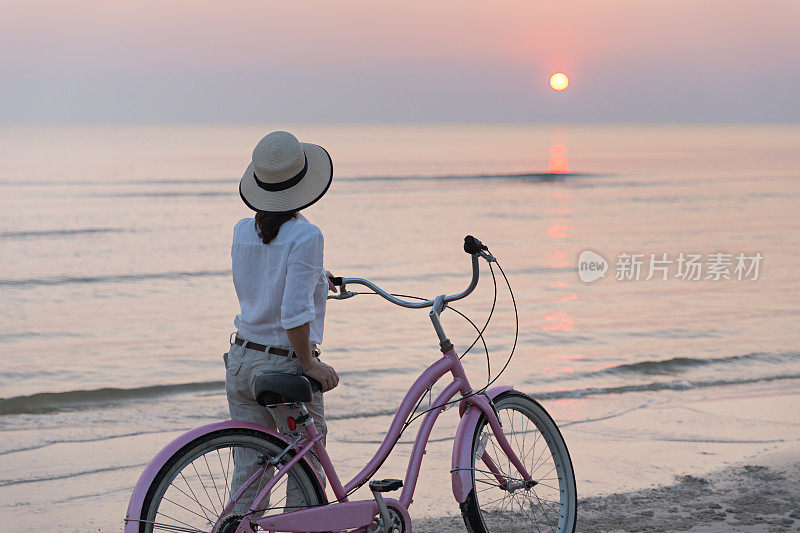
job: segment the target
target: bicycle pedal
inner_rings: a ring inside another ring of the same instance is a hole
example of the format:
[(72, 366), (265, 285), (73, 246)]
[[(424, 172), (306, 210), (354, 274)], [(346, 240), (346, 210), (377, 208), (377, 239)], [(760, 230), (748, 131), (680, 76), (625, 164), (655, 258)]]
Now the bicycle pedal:
[(369, 487), (371, 491), (380, 492), (389, 492), (397, 490), (403, 486), (402, 480), (396, 479), (384, 479), (382, 480), (375, 480), (369, 482)]

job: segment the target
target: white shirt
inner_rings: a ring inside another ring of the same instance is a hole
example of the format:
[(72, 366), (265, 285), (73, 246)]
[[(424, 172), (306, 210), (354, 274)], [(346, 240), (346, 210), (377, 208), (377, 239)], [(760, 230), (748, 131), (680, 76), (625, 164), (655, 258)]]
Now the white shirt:
[(267, 246), (259, 238), (253, 218), (242, 219), (235, 225), (231, 252), (233, 281), (240, 304), (240, 312), (234, 321), (240, 337), (264, 345), (292, 347), (285, 330), (310, 322), (310, 342), (317, 344), (322, 344), (324, 320), (328, 289), (328, 282), (323, 263), (323, 250), (324, 242), (321, 230), (299, 214), (297, 219), (291, 219), (282, 225), (276, 237)]

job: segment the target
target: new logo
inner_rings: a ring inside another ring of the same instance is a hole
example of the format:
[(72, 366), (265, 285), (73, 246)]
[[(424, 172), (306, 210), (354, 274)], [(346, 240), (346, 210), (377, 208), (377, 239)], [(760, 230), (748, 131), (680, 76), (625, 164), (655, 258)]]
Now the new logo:
[(589, 250), (586, 250), (580, 253), (578, 260), (578, 274), (581, 281), (585, 283), (590, 283), (602, 278), (604, 278), (609, 266), (607, 261), (604, 257), (597, 253)]

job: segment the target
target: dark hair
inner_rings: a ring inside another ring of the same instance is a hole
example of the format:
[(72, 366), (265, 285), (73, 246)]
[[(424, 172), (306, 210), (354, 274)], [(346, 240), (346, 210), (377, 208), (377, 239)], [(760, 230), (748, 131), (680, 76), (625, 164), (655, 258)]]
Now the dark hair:
[(257, 212), (255, 216), (255, 225), (259, 236), (264, 244), (269, 244), (277, 235), (281, 226), (287, 221), (297, 217), (297, 211), (283, 213), (263, 212)]

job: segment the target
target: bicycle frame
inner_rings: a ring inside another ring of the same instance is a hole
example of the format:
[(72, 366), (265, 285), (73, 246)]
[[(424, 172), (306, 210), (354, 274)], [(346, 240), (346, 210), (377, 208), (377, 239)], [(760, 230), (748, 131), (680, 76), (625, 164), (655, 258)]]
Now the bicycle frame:
[[(494, 398), (513, 387), (499, 386), (477, 394), (473, 392), (461, 362), (452, 344), (445, 335), (439, 316), (448, 303), (466, 297), (477, 285), (479, 274), (479, 256), (492, 263), (495, 259), (478, 240), (468, 235), (465, 239), (464, 251), (471, 255), (472, 279), (464, 291), (450, 295), (441, 295), (431, 300), (408, 302), (388, 293), (370, 281), (359, 278), (338, 278), (341, 292), (328, 298), (343, 299), (359, 294), (345, 290), (346, 283), (364, 285), (394, 304), (409, 308), (431, 308), (429, 315), (440, 342), (442, 356), (419, 376), (402, 400), (383, 442), (366, 466), (349, 482), (342, 484), (312, 419), (303, 424), (307, 434), (292, 442), (274, 430), (251, 423), (233, 420), (211, 424), (184, 433), (165, 447), (144, 470), (131, 496), (126, 517), (126, 533), (138, 532), (145, 498), (157, 475), (180, 449), (197, 439), (217, 431), (240, 428), (258, 431), (286, 446), (284, 454), (294, 449), (294, 455), (280, 467), (251, 505), (250, 511), (236, 529), (236, 533), (252, 533), (255, 526), (270, 532), (325, 531), (364, 528), (374, 523), (374, 517), (380, 513), (377, 500), (349, 501), (347, 495), (365, 483), (379, 469), (394, 447), (408, 418), (420, 400), (441, 378), (450, 372), (452, 380), (434, 401), (434, 407), (426, 412), (414, 441), (399, 500), (384, 498), (385, 503), (401, 515), (410, 533), (411, 523), (407, 509), (411, 504), (426, 447), (435, 422), (456, 395), (462, 394), (458, 402), (461, 419), (454, 441), (451, 475), (453, 492), (456, 502), (463, 503), (475, 488), (471, 463), (475, 454), (473, 438), (481, 420), (485, 418), (499, 445), (519, 474), (515, 481), (533, 482), (531, 477), (505, 437), (493, 403)], [(268, 494), (288, 471), (300, 461), (310, 469), (307, 453), (316, 454), (336, 499), (334, 503), (256, 518)], [(259, 469), (226, 505), (221, 518), (232, 512), (236, 501), (270, 468), (277, 467), (278, 460)], [(502, 473), (485, 450), (481, 458), (500, 486), (505, 489), (511, 478)]]
[[(280, 468), (254, 501), (250, 511), (255, 511), (284, 474), (305, 455), (312, 451), (318, 457), (338, 503), (312, 508), (265, 516), (251, 521), (255, 525), (269, 532), (338, 530), (369, 526), (379, 509), (375, 500), (349, 501), (346, 494), (364, 484), (378, 469), (393, 449), (405, 422), (417, 403), (430, 388), (447, 373), (451, 373), (453, 379), (435, 399), (434, 408), (426, 413), (416, 436), (405, 476), (402, 492), (398, 500), (387, 499), (387, 504), (401, 512), (408, 522), (407, 509), (413, 501), (413, 496), (427, 443), (439, 414), (447, 408), (447, 403), (459, 393), (464, 397), (460, 402), (462, 415), (473, 406), (485, 415), (498, 443), (524, 480), (530, 481), (531, 477), (507, 441), (488, 396), (473, 394), (463, 367), (454, 348), (450, 346), (440, 359), (426, 369), (413, 384), (403, 400), (381, 445), (370, 461), (352, 480), (342, 485), (313, 422), (306, 426), (307, 436), (295, 445), (300, 450), (288, 463)], [(501, 483), (505, 478), (494, 463), (484, 453), (484, 462)], [(252, 531), (250, 521), (244, 520), (237, 530), (242, 533)], [(454, 471), (454, 494), (458, 500), (455, 478), (465, 469), (456, 465)], [(463, 456), (464, 450), (454, 449), (454, 457)], [(470, 433), (468, 442), (470, 455), (472, 442)], [(231, 501), (225, 511), (234, 508)], [(247, 484), (255, 482), (257, 474)]]

